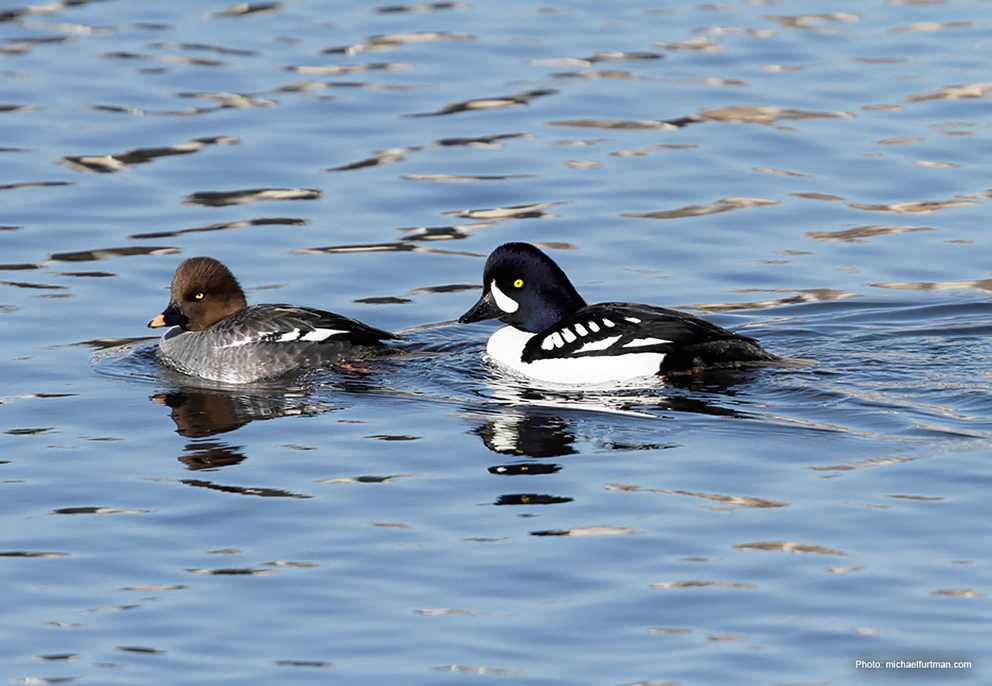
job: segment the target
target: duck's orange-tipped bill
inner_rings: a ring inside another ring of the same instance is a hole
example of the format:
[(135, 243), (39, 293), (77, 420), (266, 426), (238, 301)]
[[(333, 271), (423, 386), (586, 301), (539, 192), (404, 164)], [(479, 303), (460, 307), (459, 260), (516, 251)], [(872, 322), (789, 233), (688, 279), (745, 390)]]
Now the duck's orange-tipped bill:
[(147, 323), (148, 328), (158, 328), (162, 327), (167, 326), (164, 315), (163, 314), (159, 314)]

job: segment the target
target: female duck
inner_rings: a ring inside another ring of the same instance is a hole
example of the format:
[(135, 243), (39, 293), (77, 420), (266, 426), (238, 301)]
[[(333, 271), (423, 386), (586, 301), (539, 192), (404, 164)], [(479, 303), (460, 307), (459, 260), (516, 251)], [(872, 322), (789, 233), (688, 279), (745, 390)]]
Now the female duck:
[(765, 362), (777, 359), (751, 338), (740, 335), (683, 312), (648, 305), (621, 303), (586, 304), (557, 263), (536, 247), (525, 243), (506, 243), (495, 250), (485, 263), (482, 298), (458, 320), (464, 323), (496, 318), (507, 324), (490, 337), (486, 350), (493, 360), (514, 371), (537, 380), (573, 384), (619, 381), (658, 374), (684, 373), (711, 366), (738, 366), (744, 363)]
[(397, 338), (392, 334), (336, 314), (316, 309), (278, 304), (247, 305), (243, 290), (230, 270), (219, 261), (208, 257), (194, 257), (181, 263), (173, 276), (169, 306), (147, 324), (152, 328), (175, 326), (160, 339), (159, 356), (169, 366), (188, 375), (230, 383), (248, 383), (294, 371), (326, 366), (342, 360), (369, 357), (385, 350), (382, 340)]

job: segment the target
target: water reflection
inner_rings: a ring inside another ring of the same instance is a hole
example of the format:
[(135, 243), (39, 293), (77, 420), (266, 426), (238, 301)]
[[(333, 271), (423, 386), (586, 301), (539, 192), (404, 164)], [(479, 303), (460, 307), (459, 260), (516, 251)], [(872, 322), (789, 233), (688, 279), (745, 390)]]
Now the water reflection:
[[(46, 36), (44, 37), (29, 37), (13, 39), (11, 38), (6, 39), (4, 46), (0, 48), (0, 54), (11, 55), (23, 55), (30, 52), (34, 47), (42, 45), (53, 45), (69, 41), (69, 36)], [(15, 19), (20, 15), (15, 15), (19, 10), (11, 11), (0, 11), (0, 22), (10, 21)]]
[(718, 108), (706, 109), (699, 113), (665, 120), (582, 119), (548, 121), (551, 126), (632, 130), (676, 130), (692, 124), (705, 122), (744, 123), (770, 125), (787, 120), (844, 119), (853, 117), (850, 113), (837, 111), (818, 111), (770, 106), (728, 106)]
[(16, 190), (30, 188), (43, 188), (68, 186), (73, 185), (72, 182), (58, 181), (33, 181), (29, 182), (18, 182), (14, 183), (0, 184), (0, 190)]
[(422, 13), (455, 9), (464, 9), (469, 6), (463, 3), (442, 1), (440, 2), (416, 3), (399, 5), (387, 5), (376, 7), (373, 11), (377, 13), (386, 14), (411, 13)]
[(216, 223), (203, 226), (167, 231), (146, 232), (128, 235), (129, 239), (141, 240), (180, 236), (185, 234), (209, 232), (222, 230), (241, 229), (256, 226), (302, 226), (307, 224), (308, 219), (296, 217), (260, 217), (251, 219)]
[(797, 15), (770, 15), (765, 18), (781, 24), (784, 28), (809, 30), (821, 33), (837, 33), (836, 29), (830, 26), (831, 24), (856, 22), (860, 20), (860, 16), (856, 14), (841, 12), (828, 13)]
[(500, 141), (516, 139), (530, 139), (535, 137), (531, 134), (527, 133), (505, 133), (471, 137), (462, 137), (444, 138), (436, 140), (435, 144), (442, 147), (463, 146), (474, 148), (494, 149), (500, 147)]
[(468, 238), (473, 232), (493, 226), (494, 222), (477, 222), (470, 224), (428, 227), (424, 226), (398, 228), (400, 232), (407, 234), (400, 240), (408, 242), (426, 242), (444, 240), (457, 240)]
[(557, 94), (558, 91), (551, 89), (538, 89), (505, 96), (498, 96), (474, 99), (449, 104), (433, 112), (411, 114), (405, 116), (412, 117), (424, 117), (448, 115), (470, 111), (495, 109), (526, 105), (536, 98)]
[(881, 235), (924, 232), (936, 231), (936, 228), (924, 226), (897, 226), (867, 225), (844, 230), (828, 231), (812, 231), (805, 233), (808, 237), (819, 240), (850, 242), (863, 242), (865, 239)]
[(185, 479), (180, 482), (189, 486), (209, 489), (219, 492), (264, 497), (290, 498), (301, 499), (309, 499), (314, 497), (306, 494), (292, 492), (281, 489), (277, 489), (262, 487), (255, 487), (237, 486), (220, 484), (205, 480), (193, 479)]
[(611, 483), (606, 486), (606, 490), (616, 492), (625, 492), (648, 493), (689, 497), (702, 499), (719, 503), (722, 510), (726, 511), (737, 507), (756, 508), (762, 509), (786, 507), (789, 503), (783, 501), (747, 496), (739, 496), (705, 492), (689, 491), (682, 489), (672, 489), (645, 487), (635, 484), (625, 484)]
[[(188, 387), (183, 387), (174, 391), (158, 393), (149, 397), (153, 402), (168, 408), (178, 434), (191, 440), (183, 446), (184, 454), (176, 458), (192, 471), (213, 470), (238, 464), (247, 458), (241, 447), (216, 440), (205, 440), (218, 434), (232, 432), (253, 421), (289, 416), (315, 416), (338, 408), (319, 401), (304, 392), (290, 392), (250, 393)], [(310, 497), (276, 489), (223, 485), (201, 480), (183, 480), (185, 484), (214, 490), (252, 495), (283, 497)]]
[(75, 171), (103, 173), (117, 173), (130, 166), (149, 163), (158, 158), (162, 157), (193, 154), (213, 145), (231, 145), (239, 143), (239, 139), (229, 136), (217, 136), (194, 139), (177, 145), (160, 147), (138, 148), (115, 154), (72, 156), (63, 157), (63, 163)]
[(703, 120), (694, 114), (689, 116), (666, 120), (633, 120), (611, 119), (573, 119), (548, 121), (549, 126), (587, 128), (595, 128), (625, 130), (674, 130)]
[[(539, 458), (573, 454), (577, 451), (573, 446), (576, 438), (569, 425), (562, 417), (536, 413), (515, 412), (510, 414), (501, 414), (471, 431), (482, 439), (483, 443), (490, 451), (501, 454)], [(503, 467), (492, 467), (489, 471), (502, 474), (521, 473), (533, 474), (537, 470), (519, 471), (509, 470)]]
[(223, 18), (231, 18), (257, 14), (276, 14), (282, 11), (284, 5), (279, 2), (266, 2), (262, 3), (239, 3), (218, 11), (213, 12), (211, 16)]
[(435, 248), (429, 248), (421, 247), (409, 242), (390, 242), (386, 243), (352, 244), (292, 249), (293, 254), (327, 254), (365, 252), (416, 252), (455, 256), (484, 257), (482, 253), (466, 251), (454, 251)]
[(91, 0), (70, 0), (60, 1), (56, 0), (42, 5), (29, 5), (21, 7), (6, 9), (0, 12), (0, 23), (14, 21), (33, 14), (43, 13), (51, 15), (60, 13), (69, 8), (78, 7), (90, 4)]
[(401, 177), (406, 180), (421, 181), (427, 181), (441, 183), (461, 183), (485, 181), (497, 181), (530, 179), (536, 176), (532, 174), (504, 174), (478, 175), (456, 174), (408, 174)]
[(153, 402), (168, 407), (178, 435), (191, 438), (203, 438), (233, 431), (253, 421), (288, 416), (314, 416), (338, 409), (334, 406), (319, 401), (303, 392), (259, 394), (185, 387), (179, 390), (156, 394), (150, 397)]
[(935, 200), (894, 203), (878, 203), (874, 204), (850, 202), (847, 206), (857, 209), (867, 211), (902, 213), (929, 213), (943, 210), (976, 205), (975, 201), (957, 199), (949, 200)]
[[(677, 447), (676, 443), (653, 440), (645, 442), (638, 437), (646, 434), (656, 437), (663, 428), (654, 423), (665, 421), (669, 412), (680, 412), (747, 419), (747, 414), (723, 404), (735, 394), (734, 387), (753, 379), (753, 370), (737, 370), (732, 373), (715, 373), (679, 380), (652, 388), (619, 388), (612, 390), (575, 390), (530, 387), (517, 380), (502, 376), (492, 377), (485, 393), (490, 403), (500, 409), (465, 407), (462, 414), (476, 425), (469, 431), (481, 439), (486, 448), (496, 454), (522, 458), (539, 459), (577, 454), (583, 451), (582, 443), (590, 443), (600, 449), (613, 451), (662, 450)], [(560, 464), (529, 461), (496, 464), (487, 468), (491, 474), (502, 476), (540, 475), (553, 474), (562, 468)], [(711, 499), (717, 500), (725, 496), (713, 495)], [(642, 426), (640, 422), (650, 422), (652, 426)], [(708, 495), (679, 492), (685, 495)]]
[(493, 504), (497, 506), (516, 505), (543, 505), (560, 504), (573, 502), (574, 498), (535, 493), (524, 493), (522, 494), (511, 494), (501, 495)]
[[(455, 137), (438, 139), (427, 145), (398, 146), (377, 151), (369, 157), (355, 161), (327, 168), (323, 171), (333, 172), (342, 171), (352, 171), (387, 165), (406, 160), (408, 155), (435, 147), (466, 147), (474, 149), (500, 149), (502, 141), (516, 139), (531, 139), (535, 137), (531, 134), (523, 133), (502, 133), (470, 137)], [(323, 83), (317, 86), (324, 87)]]
[(80, 262), (97, 261), (121, 257), (151, 255), (174, 255), (180, 252), (179, 248), (168, 246), (128, 246), (122, 247), (107, 248), (55, 253), (50, 254), (48, 260), (55, 262)]
[[(182, 98), (204, 99), (219, 103), (214, 106), (189, 107), (178, 110), (152, 110), (138, 107), (101, 104), (93, 106), (94, 111), (124, 114), (139, 117), (150, 116), (174, 116), (178, 117), (197, 116), (216, 112), (227, 109), (240, 109), (267, 108), (276, 106), (276, 101), (243, 93), (221, 92), (182, 92), (175, 95)], [(221, 63), (186, 57), (172, 56), (164, 56), (157, 59), (163, 62), (173, 63), (180, 62), (202, 66), (221, 66)], [(155, 70), (149, 69), (143, 71), (150, 72)]]
[(233, 48), (203, 43), (188, 42), (180, 43), (157, 42), (150, 44), (151, 48), (164, 50), (195, 51), (200, 51), (213, 52), (224, 55), (243, 56), (256, 56), (258, 51)]
[[(645, 442), (638, 438), (646, 433), (657, 435), (659, 425), (651, 427), (626, 422), (656, 422), (662, 418), (650, 413), (660, 408), (677, 406), (704, 410), (694, 401), (683, 404), (661, 395), (644, 393), (549, 390), (514, 385), (514, 381), (497, 377), (487, 386), (488, 407), (470, 406), (463, 407), (463, 415), (475, 425), (469, 432), (479, 437), (487, 449), (499, 455), (518, 459), (489, 466), (486, 471), (498, 477), (541, 476), (552, 475), (562, 470), (562, 465), (544, 459), (588, 452), (588, 443), (601, 450), (616, 451), (667, 449), (676, 446), (655, 441)], [(500, 494), (492, 503), (496, 506), (519, 505), (528, 506), (569, 504), (575, 499), (568, 495), (528, 490)], [(531, 532), (540, 536), (593, 536), (629, 533), (627, 529), (593, 527), (570, 530)]]
[(673, 42), (664, 42), (656, 43), (654, 46), (668, 50), (689, 51), (695, 51), (709, 53), (718, 53), (727, 51), (725, 47), (703, 36), (696, 36), (685, 40)]
[(303, 200), (314, 200), (322, 197), (322, 193), (319, 189), (303, 188), (259, 188), (242, 190), (211, 192), (197, 192), (187, 195), (184, 199), (184, 203), (192, 205), (219, 207), (262, 201)]
[(285, 70), (295, 73), (311, 75), (336, 75), (368, 72), (373, 71), (402, 71), (410, 68), (409, 64), (386, 62), (373, 62), (361, 65), (292, 65), (285, 67)]
[(325, 171), (350, 171), (372, 167), (386, 165), (405, 160), (407, 154), (421, 150), (421, 146), (413, 146), (411, 147), (401, 147), (391, 148), (377, 152), (371, 157), (356, 161), (325, 169)]
[(453, 41), (469, 41), (474, 40), (473, 34), (463, 33), (421, 31), (419, 32), (384, 34), (371, 36), (366, 41), (351, 45), (324, 49), (321, 54), (331, 54), (354, 55), (364, 52), (384, 51), (398, 48), (405, 45), (421, 43)]
[[(589, 67), (597, 63), (609, 61), (623, 61), (656, 60), (664, 58), (664, 54), (652, 52), (636, 52), (609, 51), (605, 52), (598, 52), (586, 57), (578, 58), (547, 58), (530, 60), (529, 64), (536, 66), (559, 67)], [(576, 72), (575, 74), (584, 74), (589, 72)]]
[(660, 219), (672, 219), (702, 216), (721, 213), (739, 209), (778, 205), (780, 201), (762, 198), (735, 197), (721, 199), (705, 205), (690, 205), (671, 210), (662, 210), (650, 212), (624, 212), (621, 216), (633, 218)]
[(464, 218), (490, 220), (492, 221), (510, 219), (543, 218), (555, 216), (549, 210), (560, 203), (552, 202), (544, 202), (502, 207), (459, 210), (446, 211), (442, 214)]
[(230, 446), (222, 442), (204, 441), (194, 441), (183, 446), (186, 453), (176, 458), (181, 462), (191, 471), (212, 470), (235, 465), (245, 460), (247, 456), (241, 451), (240, 446)]
[[(762, 309), (775, 307), (783, 305), (842, 300), (855, 297), (855, 293), (826, 288), (812, 288), (799, 290), (792, 295), (746, 302), (716, 303), (707, 303), (690, 305), (690, 309), (697, 309), (712, 312), (725, 312), (752, 309)], [(786, 289), (738, 289), (739, 293), (770, 293), (793, 292)]]
[(942, 100), (975, 99), (985, 97), (988, 93), (992, 92), (992, 83), (983, 82), (963, 85), (956, 85), (948, 86), (937, 91), (930, 93), (908, 97), (906, 101), (913, 102), (922, 102), (934, 100)]

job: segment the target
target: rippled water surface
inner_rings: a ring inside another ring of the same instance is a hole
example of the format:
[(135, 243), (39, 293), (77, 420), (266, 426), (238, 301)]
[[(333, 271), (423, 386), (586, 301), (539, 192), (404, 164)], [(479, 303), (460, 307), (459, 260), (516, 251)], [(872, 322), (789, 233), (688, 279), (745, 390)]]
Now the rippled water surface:
[[(989, 683), (992, 304), (988, 251), (992, 4), (978, 1), (623, 3), (433, 2), (398, 5), (346, 2), (74, 2), (6, 6), (0, 13), (0, 545), (0, 680), (23, 684), (244, 684), (249, 683), (638, 685)], [(534, 242), (551, 251), (589, 301), (620, 300), (678, 306), (759, 338), (771, 351), (806, 363), (634, 388), (549, 391), (508, 379), (480, 359), (492, 324), (451, 324), (476, 299), (485, 254), (509, 239)], [(407, 335), (402, 358), (251, 388), (211, 388), (159, 368), (145, 323), (166, 305), (168, 280), (182, 258), (205, 253), (229, 263), (255, 302), (288, 302), (328, 308)], [(856, 669), (856, 659), (972, 660), (971, 670), (916, 672)]]

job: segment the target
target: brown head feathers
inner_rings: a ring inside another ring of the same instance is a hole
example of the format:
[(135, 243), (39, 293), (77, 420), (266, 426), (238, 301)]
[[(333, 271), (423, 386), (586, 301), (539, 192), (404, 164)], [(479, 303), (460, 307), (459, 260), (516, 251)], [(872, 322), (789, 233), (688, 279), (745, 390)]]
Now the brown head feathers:
[(198, 331), (205, 329), (217, 322), (242, 310), (247, 306), (245, 295), (233, 273), (218, 260), (208, 257), (195, 257), (186, 260), (179, 265), (172, 279), (169, 305), (162, 313), (149, 322), (148, 326), (154, 328), (170, 325), (179, 326), (185, 330)]

